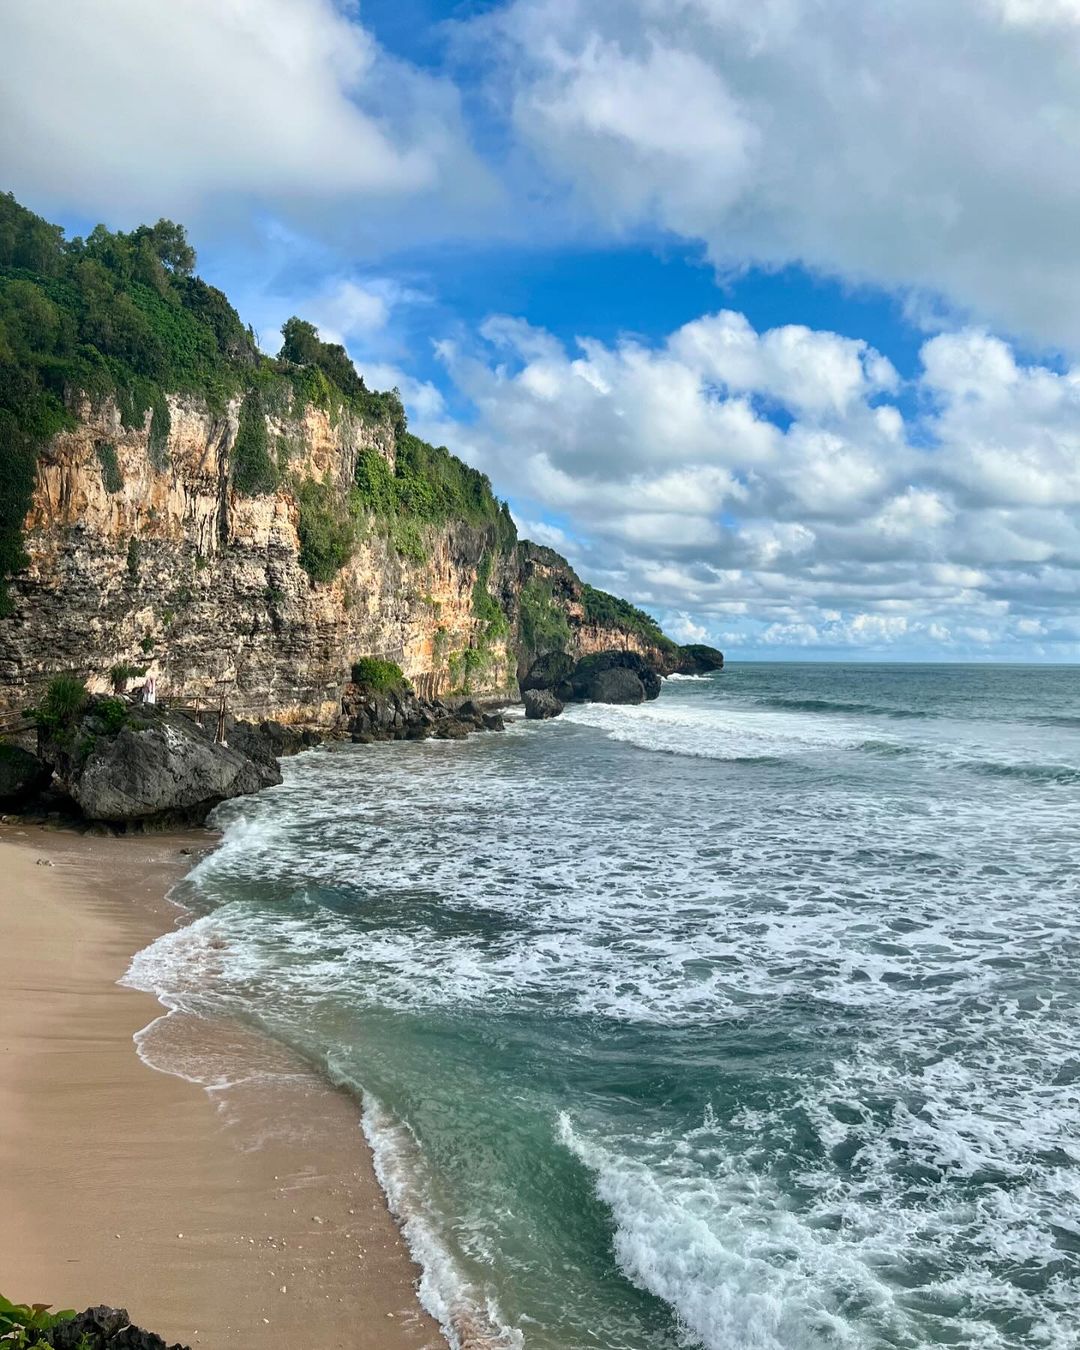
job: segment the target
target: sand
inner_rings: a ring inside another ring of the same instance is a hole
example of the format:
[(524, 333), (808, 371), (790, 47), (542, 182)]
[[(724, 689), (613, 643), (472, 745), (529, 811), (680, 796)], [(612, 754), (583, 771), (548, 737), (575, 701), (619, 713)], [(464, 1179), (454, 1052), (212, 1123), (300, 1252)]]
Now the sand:
[(35, 828), (6, 827), (0, 835), (0, 1292), (13, 1299), (78, 1308), (101, 1302), (128, 1308), (133, 1320), (175, 1342), (216, 1347), (372, 1350), (447, 1346), (414, 1294), (417, 1271), (383, 1200), (360, 1129), (358, 1103), (327, 1084), (283, 1049), (241, 1027), (171, 1018), (151, 1033), (190, 1050), (195, 1063), (211, 1058), (234, 1081), (239, 1067), (256, 1071), (256, 1081), (215, 1092), (147, 1066), (136, 1052), (133, 1035), (163, 1013), (156, 999), (116, 985), (134, 953), (178, 921), (178, 911), (162, 897), (192, 861), (180, 848), (206, 848), (212, 837), (97, 838)]

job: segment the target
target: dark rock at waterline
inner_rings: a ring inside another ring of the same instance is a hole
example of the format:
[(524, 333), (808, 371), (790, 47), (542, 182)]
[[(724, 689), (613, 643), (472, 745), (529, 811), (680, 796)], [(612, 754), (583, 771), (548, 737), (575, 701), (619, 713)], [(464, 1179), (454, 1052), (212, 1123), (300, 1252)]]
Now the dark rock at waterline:
[(52, 766), (61, 785), (87, 819), (118, 824), (201, 823), (215, 806), (229, 798), (252, 793), (283, 781), (275, 759), (263, 757), (253, 759), (239, 749), (216, 744), (211, 734), (190, 716), (155, 705), (131, 705), (115, 698), (93, 698), (61, 728), (40, 735), (39, 756)]
[(21, 810), (40, 797), (41, 792), (48, 787), (52, 777), (52, 768), (33, 754), (19, 746), (10, 744), (0, 744), (0, 810)]
[(38, 1345), (52, 1347), (52, 1350), (191, 1350), (178, 1343), (169, 1346), (160, 1336), (132, 1325), (126, 1310), (99, 1306), (91, 1308), (45, 1331), (36, 1333)]
[(306, 728), (302, 729), (268, 720), (257, 723), (236, 720), (230, 717), (226, 724), (226, 738), (229, 746), (252, 759), (265, 764), (272, 764), (282, 758), (291, 756), (323, 743), (322, 733)]
[(703, 644), (686, 644), (679, 649), (679, 660), (674, 673), (685, 674), (704, 674), (723, 669), (724, 665), (723, 653), (717, 649)]
[(520, 682), (520, 689), (523, 694), (531, 690), (551, 690), (567, 680), (573, 671), (575, 663), (572, 657), (562, 651), (554, 651), (541, 656), (533, 663), (525, 677)]
[(524, 692), (523, 697), (526, 718), (532, 720), (544, 720), (556, 717), (564, 711), (564, 705), (550, 690), (542, 689), (529, 689)]
[(662, 684), (661, 675), (647, 659), (636, 651), (614, 650), (590, 654), (575, 662), (563, 653), (549, 653), (534, 663), (521, 685), (523, 694), (537, 690), (550, 690), (560, 702), (587, 701), (614, 703), (637, 703), (658, 697)]
[(613, 704), (638, 704), (644, 702), (647, 696), (643, 682), (634, 671), (623, 667), (615, 667), (598, 672), (590, 678), (583, 695), (590, 701)]
[(558, 686), (554, 692), (562, 701), (589, 701), (611, 703), (638, 703), (658, 697), (662, 686), (661, 678), (644, 657), (634, 651), (608, 651), (589, 655), (580, 660), (567, 680)]
[(420, 699), (408, 686), (387, 690), (376, 690), (355, 684), (347, 687), (341, 704), (345, 729), (355, 743), (433, 737), (441, 739), (459, 739), (473, 732), (503, 730), (505, 725), (502, 716), (472, 700), (458, 702)]

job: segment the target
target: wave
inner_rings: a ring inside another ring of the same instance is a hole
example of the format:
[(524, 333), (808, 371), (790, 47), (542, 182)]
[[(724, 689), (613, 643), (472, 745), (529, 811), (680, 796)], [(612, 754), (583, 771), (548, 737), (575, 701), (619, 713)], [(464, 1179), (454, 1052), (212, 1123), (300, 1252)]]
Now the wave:
[(938, 716), (937, 712), (876, 704), (866, 702), (815, 697), (795, 697), (783, 695), (754, 694), (749, 696), (755, 704), (794, 712), (829, 713), (858, 716), (872, 716), (903, 720), (930, 720)]
[(861, 739), (858, 726), (780, 713), (768, 713), (717, 702), (694, 703), (657, 701), (631, 707), (600, 704), (571, 705), (562, 716), (566, 721), (600, 730), (611, 740), (626, 742), (650, 751), (714, 760), (767, 763), (790, 759), (792, 755), (814, 751), (856, 747)]
[(421, 1304), (439, 1323), (453, 1350), (520, 1350), (525, 1344), (520, 1332), (503, 1325), (496, 1302), (470, 1283), (441, 1236), (447, 1225), (433, 1213), (422, 1183), (427, 1167), (416, 1140), (407, 1126), (395, 1119), (373, 1095), (364, 1092), (362, 1126), (373, 1156), (376, 1176), (413, 1257), (422, 1272), (417, 1288)]
[(1080, 767), (1068, 765), (1025, 762), (986, 761), (970, 761), (963, 766), (970, 771), (985, 777), (1001, 779), (1013, 779), (1036, 784), (1071, 786), (1080, 784)]

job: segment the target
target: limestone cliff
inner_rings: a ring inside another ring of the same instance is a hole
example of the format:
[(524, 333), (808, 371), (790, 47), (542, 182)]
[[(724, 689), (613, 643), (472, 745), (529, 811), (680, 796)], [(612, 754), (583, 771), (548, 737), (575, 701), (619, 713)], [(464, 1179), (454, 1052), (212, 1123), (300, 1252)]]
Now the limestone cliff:
[[(169, 397), (171, 431), (163, 449), (151, 454), (149, 426), (125, 431), (115, 400), (81, 404), (75, 429), (58, 434), (41, 453), (23, 543), (30, 564), (11, 583), (12, 613), (0, 621), (0, 710), (9, 712), (32, 702), (52, 674), (70, 669), (84, 675), (92, 691), (108, 688), (110, 670), (124, 665), (154, 674), (161, 693), (188, 701), (215, 701), (224, 687), (234, 712), (314, 723), (333, 719), (354, 658), (373, 654), (397, 661), (413, 683), (439, 693), (464, 683), (474, 692), (492, 692), (513, 685), (514, 659), (506, 654), (510, 620), (492, 635), (490, 618), (477, 613), (475, 588), (482, 569), (495, 603), (513, 601), (517, 561), (498, 551), (491, 533), (463, 521), (426, 529), (414, 556), (404, 556), (381, 521), (361, 513), (355, 552), (338, 574), (326, 582), (313, 580), (301, 564), (299, 484), (313, 482), (345, 495), (360, 452), (374, 450), (393, 468), (395, 437), (385, 422), (370, 422), (308, 406), (296, 415), (268, 419), (270, 433), (289, 456), (281, 487), (264, 495), (244, 496), (233, 487), (231, 457), (239, 425), (236, 399), (217, 417), (196, 400)], [(482, 652), (464, 679), (460, 669), (463, 652)]]
[(395, 662), (421, 695), (512, 693), (537, 656), (560, 651), (576, 658), (611, 649), (639, 652), (657, 672), (674, 669), (678, 652), (647, 614), (581, 582), (557, 553), (517, 542), (513, 522), (484, 475), (410, 434), (398, 394), (371, 392), (341, 345), (324, 342), (310, 323), (290, 317), (278, 357), (267, 356), (224, 295), (194, 274), (195, 257), (182, 226), (165, 220), (124, 233), (97, 227), (85, 238), (66, 239), (63, 231), (0, 193), (0, 724), (39, 698), (51, 676), (72, 671), (94, 692), (152, 676), (162, 697), (183, 703), (217, 703), (224, 693), (234, 716), (323, 725), (337, 721), (353, 661), (366, 656)]
[[(463, 519), (422, 526), (404, 544), (389, 522), (351, 497), (360, 456), (377, 456), (391, 472), (395, 469), (396, 435), (390, 422), (304, 404), (264, 416), (267, 439), (278, 459), (276, 488), (249, 496), (235, 487), (241, 401), (235, 397), (216, 415), (202, 399), (169, 395), (167, 437), (154, 445), (149, 411), (142, 426), (126, 429), (114, 397), (77, 402), (74, 427), (55, 435), (41, 451), (22, 541), (29, 563), (10, 583), (11, 612), (0, 620), (0, 718), (33, 704), (52, 675), (70, 670), (84, 677), (91, 691), (105, 692), (117, 667), (152, 674), (162, 696), (187, 703), (216, 704), (223, 690), (235, 715), (325, 725), (336, 720), (352, 661), (368, 654), (391, 659), (422, 693), (516, 694), (516, 677), (541, 651), (557, 648), (578, 656), (613, 648), (639, 651), (661, 671), (672, 668), (674, 647), (655, 632), (599, 618), (587, 604), (590, 593), (559, 554), (530, 544), (515, 545), (495, 528)], [(335, 576), (317, 581), (305, 570), (302, 497), (312, 486), (356, 521), (351, 555)], [(555, 631), (523, 634), (522, 594), (527, 602), (539, 594)]]

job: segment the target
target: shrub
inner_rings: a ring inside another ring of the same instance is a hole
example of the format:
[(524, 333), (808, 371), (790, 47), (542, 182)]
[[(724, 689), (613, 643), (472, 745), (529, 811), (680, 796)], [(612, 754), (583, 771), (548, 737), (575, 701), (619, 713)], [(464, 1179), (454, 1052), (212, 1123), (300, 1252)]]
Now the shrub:
[(146, 634), (140, 641), (139, 645), (144, 653), (148, 655), (154, 650), (155, 644), (155, 640), (152, 635)]
[(484, 624), (484, 635), (486, 640), (495, 640), (506, 635), (509, 631), (509, 626), (506, 616), (497, 600), (488, 590), (492, 565), (492, 557), (488, 553), (482, 560), (478, 570), (472, 593), (472, 607), (474, 615)]
[(246, 495), (264, 495), (275, 491), (279, 484), (278, 468), (270, 456), (265, 412), (262, 398), (257, 390), (252, 390), (244, 400), (240, 409), (238, 430), (232, 453), (233, 481), (236, 490)]
[(36, 709), (32, 710), (32, 715), (37, 725), (50, 734), (55, 734), (65, 729), (84, 708), (89, 697), (84, 681), (74, 674), (63, 674), (55, 677), (50, 681), (43, 699)]
[(129, 716), (129, 705), (120, 698), (110, 697), (102, 697), (97, 700), (93, 708), (94, 716), (101, 720), (110, 734), (115, 734), (125, 725)]
[(139, 668), (127, 663), (118, 663), (110, 669), (109, 676), (115, 693), (123, 693), (127, 684), (133, 679), (141, 677), (146, 674), (145, 668)]
[(353, 683), (381, 692), (402, 689), (405, 685), (405, 679), (400, 666), (393, 662), (374, 657), (363, 657), (353, 663), (351, 673)]
[(167, 401), (159, 390), (155, 390), (152, 406), (152, 413), (148, 443), (149, 458), (153, 466), (160, 471), (167, 467), (169, 461), (168, 450), (168, 443), (171, 432), (171, 416)]
[(565, 651), (570, 641), (570, 627), (564, 610), (555, 602), (551, 582), (535, 576), (522, 587), (520, 595), (520, 632), (522, 643), (527, 651), (534, 656), (553, 651)]
[(96, 445), (96, 453), (100, 463), (102, 480), (107, 492), (113, 494), (120, 492), (124, 485), (124, 479), (119, 463), (115, 445), (110, 442), (101, 442)]
[(132, 582), (137, 582), (139, 577), (140, 563), (140, 546), (137, 538), (133, 535), (129, 540), (126, 558), (126, 565), (128, 576)]
[(331, 581), (352, 555), (356, 540), (356, 526), (348, 506), (330, 484), (308, 479), (298, 485), (296, 491), (299, 507), (300, 564), (314, 581)]

